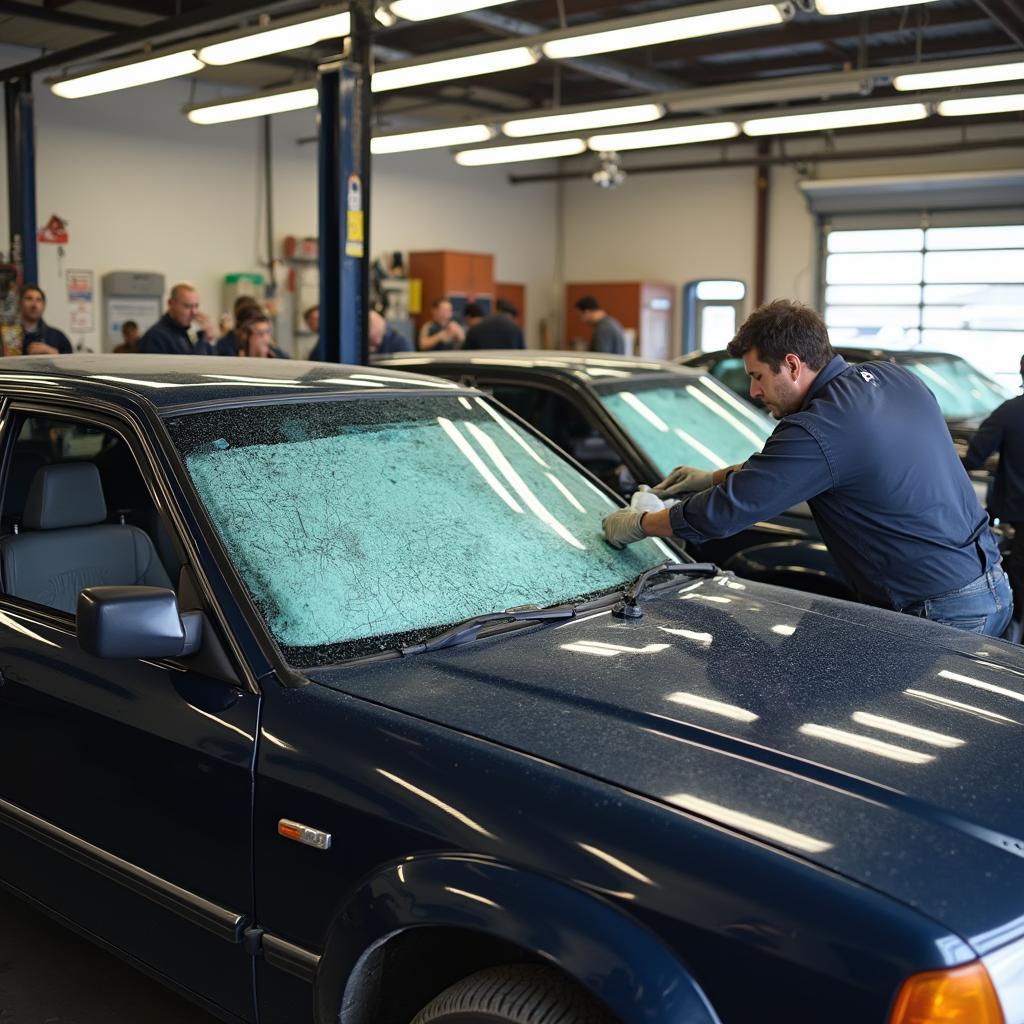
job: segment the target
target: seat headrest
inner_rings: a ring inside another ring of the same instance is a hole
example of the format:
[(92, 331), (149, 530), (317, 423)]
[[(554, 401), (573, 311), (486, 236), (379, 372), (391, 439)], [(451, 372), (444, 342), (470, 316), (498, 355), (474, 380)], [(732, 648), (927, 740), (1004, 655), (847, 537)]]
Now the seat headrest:
[(23, 524), (27, 529), (48, 530), (90, 525), (105, 522), (107, 511), (98, 469), (92, 462), (47, 465), (38, 470), (33, 478), (24, 509)]

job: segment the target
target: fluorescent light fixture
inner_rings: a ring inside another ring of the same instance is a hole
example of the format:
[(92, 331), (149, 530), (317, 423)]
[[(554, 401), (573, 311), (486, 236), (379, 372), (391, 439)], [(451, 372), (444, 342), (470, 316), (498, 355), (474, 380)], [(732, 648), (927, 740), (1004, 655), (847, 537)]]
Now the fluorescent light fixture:
[(586, 143), (581, 139), (564, 139), (544, 142), (461, 151), (455, 155), (456, 162), (463, 166), (479, 166), (562, 157), (577, 155), (586, 151)]
[(194, 49), (143, 60), (55, 82), (51, 86), (51, 91), (62, 98), (75, 99), (148, 84), (190, 74), (203, 69), (203, 64), (197, 59)]
[(928, 109), (923, 103), (906, 104), (803, 113), (753, 119), (743, 123), (743, 132), (750, 136), (761, 136), (790, 133), (820, 131), (850, 127), (866, 126), (910, 121), (928, 118)]
[(454, 15), (496, 6), (510, 2), (510, 0), (394, 0), (390, 4), (390, 10), (397, 16), (412, 21), (422, 21), (435, 18)]
[(533, 65), (539, 60), (539, 53), (531, 47), (521, 46), (499, 50), (494, 50), (436, 61), (429, 61), (383, 69), (373, 73), (371, 87), (373, 92), (387, 91), (454, 79), (495, 73)]
[(217, 124), (254, 117), (315, 107), (318, 103), (318, 91), (314, 86), (300, 89), (192, 108), (187, 111), (187, 118), (194, 123), (204, 125)]
[(952, 70), (902, 74), (893, 78), (893, 87), (899, 91), (922, 89), (943, 88), (984, 84), (1024, 79), (1024, 62), (1007, 63), (963, 68)]
[(198, 52), (199, 59), (209, 65), (227, 65), (312, 45), (324, 39), (339, 38), (350, 34), (350, 16), (347, 11), (319, 18), (267, 29), (202, 47)]
[(510, 137), (517, 138), (556, 133), (566, 133), (619, 125), (636, 124), (658, 120), (666, 113), (663, 106), (651, 103), (541, 116), (508, 121), (501, 126), (504, 134)]
[(487, 125), (478, 124), (450, 128), (420, 131), (375, 137), (371, 139), (371, 154), (378, 155), (405, 152), (459, 145), (487, 142), (495, 136), (495, 130)]
[(1007, 95), (969, 98), (942, 101), (937, 106), (937, 113), (942, 116), (961, 116), (991, 114), (1018, 111), (1024, 110), (1024, 93)]
[(551, 59), (565, 59), (666, 43), (686, 39), (779, 24), (785, 19), (776, 4), (760, 4), (737, 9), (657, 20), (552, 39), (543, 44), (544, 55)]
[[(726, 279), (720, 280), (709, 279), (698, 282), (696, 288), (696, 296), (698, 300), (737, 301), (744, 299), (746, 292), (744, 281)], [(702, 377), (700, 382), (708, 384), (715, 378), (707, 377)]]
[(893, 3), (892, 0), (815, 0), (815, 6), (818, 13), (825, 15), (841, 15), (878, 10), (893, 9), (925, 3), (935, 2), (935, 0), (901, 0), (897, 3)]
[(734, 138), (740, 134), (740, 126), (734, 122), (719, 122), (706, 124), (671, 127), (642, 131), (617, 133), (594, 136), (589, 139), (589, 148), (598, 152), (680, 145)]

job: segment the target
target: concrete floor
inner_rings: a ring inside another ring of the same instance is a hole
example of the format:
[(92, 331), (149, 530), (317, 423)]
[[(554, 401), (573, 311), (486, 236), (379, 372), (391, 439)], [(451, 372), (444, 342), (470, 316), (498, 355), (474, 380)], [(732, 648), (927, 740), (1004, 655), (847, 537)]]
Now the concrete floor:
[(0, 1024), (139, 1024), (216, 1024), (215, 1019), (89, 942), (68, 931), (6, 891), (0, 890)]

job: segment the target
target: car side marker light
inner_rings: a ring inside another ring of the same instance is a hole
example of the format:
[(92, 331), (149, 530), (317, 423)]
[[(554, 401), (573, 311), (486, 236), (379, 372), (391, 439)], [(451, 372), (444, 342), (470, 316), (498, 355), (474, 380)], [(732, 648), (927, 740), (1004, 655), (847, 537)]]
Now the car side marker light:
[(950, 1024), (960, 1021), (976, 1024), (1006, 1024), (998, 998), (987, 971), (979, 960), (961, 967), (917, 974), (909, 978), (900, 989), (889, 1017), (889, 1024)]
[(332, 838), (330, 834), (287, 819), (280, 819), (277, 826), (277, 831), (279, 835), (287, 839), (322, 850), (330, 850)]

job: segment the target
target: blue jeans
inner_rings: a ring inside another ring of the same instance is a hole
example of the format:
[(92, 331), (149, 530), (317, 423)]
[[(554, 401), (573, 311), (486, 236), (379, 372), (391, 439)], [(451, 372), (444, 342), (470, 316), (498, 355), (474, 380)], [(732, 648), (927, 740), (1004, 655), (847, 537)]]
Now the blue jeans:
[(1008, 579), (1002, 567), (998, 566), (965, 585), (941, 595), (926, 599), (903, 609), (905, 613), (971, 632), (996, 637), (1001, 636), (1009, 624), (1013, 613), (1013, 599)]

